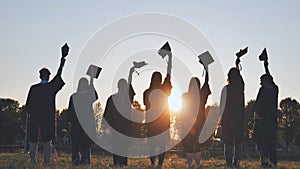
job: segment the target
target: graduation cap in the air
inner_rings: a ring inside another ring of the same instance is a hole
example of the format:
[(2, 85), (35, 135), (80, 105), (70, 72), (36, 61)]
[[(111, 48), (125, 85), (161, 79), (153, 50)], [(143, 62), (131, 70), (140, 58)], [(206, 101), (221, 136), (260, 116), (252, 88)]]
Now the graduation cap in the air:
[(68, 55), (69, 49), (69, 47), (67, 43), (65, 43), (64, 46), (61, 47), (62, 57), (63, 58), (64, 58)]
[(134, 68), (140, 68), (146, 65), (148, 64), (144, 61), (138, 62), (133, 61)]
[(99, 75), (102, 69), (102, 68), (95, 65), (93, 65), (91, 64), (88, 69), (86, 73), (88, 75), (94, 78), (98, 78)]
[(135, 65), (133, 67), (135, 72), (139, 75), (139, 73), (136, 69), (135, 71), (135, 68), (140, 68), (148, 64), (144, 61), (138, 62), (133, 61), (133, 65)]
[(168, 42), (167, 42), (159, 49), (158, 53), (161, 57), (162, 55), (162, 59), (163, 58), (167, 55), (171, 53), (171, 48)]
[(241, 50), (237, 53), (236, 54), (237, 57), (239, 58), (244, 55), (248, 52), (248, 47), (247, 47), (243, 49), (239, 49)]
[(201, 63), (205, 68), (209, 67), (207, 66), (215, 61), (214, 60), (212, 56), (209, 52), (210, 51), (207, 51), (203, 53), (198, 56), (200, 64)]
[(259, 56), (259, 60), (262, 61), (267, 61), (268, 59), (267, 51), (265, 47), (264, 49), (260, 55)]

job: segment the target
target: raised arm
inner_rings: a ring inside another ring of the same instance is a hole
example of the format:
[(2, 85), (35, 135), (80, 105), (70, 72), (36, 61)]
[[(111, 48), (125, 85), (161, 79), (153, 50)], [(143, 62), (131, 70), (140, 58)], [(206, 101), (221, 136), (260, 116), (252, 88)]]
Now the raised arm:
[(90, 85), (89, 83), (90, 87), (92, 87), (94, 90), (94, 79), (91, 75), (90, 77)]
[(205, 73), (205, 83), (203, 84), (208, 84), (209, 80), (208, 66), (206, 67), (205, 68), (206, 72)]
[(90, 86), (91, 93), (96, 94), (92, 96), (94, 96), (93, 99), (96, 100), (98, 99), (98, 95), (96, 89), (95, 91), (94, 83), (94, 79), (91, 75), (90, 78), (90, 82), (89, 86)]
[(65, 64), (65, 60), (67, 59), (61, 58), (60, 66), (59, 66), (56, 76), (61, 76), (64, 64)]
[(167, 75), (168, 73), (171, 77), (172, 62), (172, 52), (169, 52), (168, 56), (167, 69)]
[(237, 58), (235, 64), (236, 64), (236, 68), (239, 70), (241, 70), (240, 67), (240, 60), (241, 59)]
[(67, 44), (65, 44), (65, 45), (61, 47), (61, 53), (62, 55), (60, 65), (57, 72), (56, 76), (61, 76), (63, 67), (65, 63), (66, 59), (64, 58), (68, 55), (69, 51), (69, 48)]
[(268, 61), (264, 61), (264, 66), (266, 74), (271, 75), (268, 67), (269, 64)]
[(132, 75), (134, 71), (134, 66), (130, 68), (128, 79), (128, 84), (129, 86), (132, 82)]

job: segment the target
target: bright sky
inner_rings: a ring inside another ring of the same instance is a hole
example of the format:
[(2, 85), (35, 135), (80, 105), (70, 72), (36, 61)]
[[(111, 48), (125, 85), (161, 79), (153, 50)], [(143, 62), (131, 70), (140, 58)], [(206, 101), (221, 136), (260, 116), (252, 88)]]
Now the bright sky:
[[(16, 99), (24, 105), (29, 88), (33, 83), (39, 83), (38, 72), (41, 67), (48, 67), (54, 75), (58, 67), (60, 55), (60, 47), (67, 41), (71, 49), (63, 73), (63, 79), (67, 83), (57, 96), (57, 108), (67, 108), (69, 96), (76, 90), (73, 86), (74, 71), (81, 51), (89, 39), (102, 27), (114, 20), (131, 14), (147, 12), (159, 12), (180, 17), (194, 25), (209, 39), (215, 50), (222, 66), (225, 78), (229, 68), (233, 66), (236, 52), (241, 48), (248, 46), (250, 51), (242, 60), (243, 69), (242, 73), (246, 86), (245, 90), (246, 100), (255, 98), (259, 88), (259, 78), (264, 72), (262, 63), (258, 61), (258, 56), (264, 47), (268, 48), (270, 67), (270, 71), (279, 87), (279, 100), (289, 96), (300, 101), (300, 70), (298, 66), (300, 62), (299, 52), (300, 36), (299, 1), (226, 1), (202, 2), (196, 1), (173, 1), (97, 1), (93, 2), (87, 1), (76, 2), (72, 1), (53, 1), (49, 2), (27, 1), (12, 1), (0, 2), (0, 59), (1, 76), (0, 98), (6, 97)], [(102, 105), (106, 102), (108, 91), (101, 91), (101, 86), (107, 85), (101, 79), (101, 74), (96, 83)], [(146, 84), (143, 89), (147, 88), (150, 77), (143, 77)], [(140, 101), (143, 90), (139, 90), (137, 98)], [(225, 82), (219, 86), (218, 92)], [(217, 99), (210, 102), (218, 102)]]

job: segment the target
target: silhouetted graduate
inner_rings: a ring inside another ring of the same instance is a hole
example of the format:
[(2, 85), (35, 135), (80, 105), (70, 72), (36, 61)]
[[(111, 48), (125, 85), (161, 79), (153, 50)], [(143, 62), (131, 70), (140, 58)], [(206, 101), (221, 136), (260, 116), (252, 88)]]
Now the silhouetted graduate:
[[(84, 165), (86, 164), (90, 164), (91, 156), (91, 146), (93, 143), (92, 139), (86, 133), (82, 126), (85, 125), (86, 130), (92, 137), (96, 138), (96, 127), (94, 114), (93, 107), (93, 103), (99, 98), (93, 84), (94, 77), (98, 77), (99, 73), (100, 73), (100, 69), (94, 66), (95, 67), (90, 67), (87, 73), (90, 77), (90, 84), (86, 78), (80, 78), (78, 85), (77, 92), (71, 95), (69, 102), (68, 113), (68, 121), (70, 122), (71, 126), (72, 151), (72, 164), (76, 165), (80, 164)], [(96, 69), (98, 73), (95, 74)], [(81, 158), (79, 157), (81, 153)], [(94, 74), (93, 72), (94, 69)]]
[(219, 111), (222, 116), (221, 120), (222, 134), (222, 138), (224, 142), (224, 153), (227, 166), (231, 167), (233, 166), (238, 167), (242, 156), (241, 152), (242, 144), (244, 119), (245, 109), (244, 87), (244, 83), (243, 78), (240, 73), (240, 57), (246, 53), (247, 48), (243, 50), (236, 54), (237, 56), (236, 63), (235, 61), (236, 66), (230, 69), (227, 75), (228, 76), (227, 83), (222, 90), (220, 105)]
[(278, 95), (278, 86), (275, 84), (268, 68), (268, 60), (266, 48), (264, 48), (263, 53), (259, 56), (259, 60), (264, 61), (265, 74), (260, 77), (260, 81), (261, 86), (258, 93), (256, 100), (252, 108), (254, 112), (254, 117), (255, 121), (254, 126), (254, 140), (256, 141), (257, 147), (261, 160), (261, 166), (264, 167), (272, 167), (272, 168), (276, 167), (277, 163), (276, 148), (275, 148), (277, 136), (277, 117)]
[[(143, 93), (143, 100), (146, 107), (146, 119), (148, 123), (146, 124), (147, 132), (147, 137), (152, 137), (161, 134), (161, 133), (169, 130), (170, 126), (170, 114), (168, 106), (168, 97), (170, 96), (172, 87), (171, 82), (172, 55), (171, 49), (167, 41), (160, 50), (159, 48), (158, 54), (163, 58), (168, 54), (167, 69), (167, 74), (162, 84), (162, 76), (160, 72), (154, 72), (152, 75), (150, 85), (148, 89)], [(157, 144), (150, 147), (150, 154), (154, 154), (156, 149), (165, 149), (166, 145), (158, 145), (161, 144), (167, 144), (170, 139), (169, 133), (166, 137), (161, 140), (157, 140)], [(161, 167), (164, 159), (165, 153), (162, 153), (158, 155), (159, 162), (158, 160), (158, 166)], [(150, 156), (151, 165), (155, 165), (155, 160), (156, 156)], [(164, 96), (162, 96), (159, 94), (155, 94), (153, 92), (155, 89), (159, 89)], [(164, 110), (161, 112), (154, 111), (159, 107), (164, 107)], [(154, 120), (148, 120), (154, 117), (157, 117), (153, 114), (162, 114)], [(151, 99), (150, 94), (154, 95), (151, 96), (156, 97)]]
[(54, 78), (48, 83), (51, 72), (47, 68), (43, 68), (39, 71), (40, 75), (41, 82), (37, 84), (31, 86), (28, 95), (26, 103), (26, 112), (30, 115), (29, 138), (31, 143), (30, 150), (30, 154), (31, 162), (36, 162), (36, 157), (38, 142), (44, 142), (44, 163), (50, 163), (51, 141), (55, 136), (55, 103), (56, 95), (62, 88), (65, 84), (61, 77), (63, 67), (65, 62), (65, 58), (68, 54), (69, 48), (66, 43), (61, 49), (62, 56), (59, 68)]
[[(118, 82), (118, 92), (110, 96), (107, 101), (103, 117), (110, 127), (117, 132), (130, 137), (134, 137), (137, 133), (133, 132), (131, 128), (140, 128), (138, 127), (133, 127), (134, 124), (140, 125), (137, 123), (132, 121), (131, 113), (132, 111), (132, 105), (135, 94), (134, 90), (132, 86), (132, 75), (136, 68), (141, 68), (147, 64), (144, 62), (133, 62), (133, 67), (131, 67), (129, 72), (128, 81), (124, 79), (120, 79)], [(122, 143), (124, 144), (118, 144), (119, 140), (118, 136), (116, 136), (116, 133), (112, 132), (112, 138), (111, 145), (112, 143), (112, 148), (115, 152), (119, 151), (120, 152), (127, 152), (130, 143), (125, 142), (125, 139)], [(113, 153), (113, 162), (116, 167), (116, 165), (123, 166), (127, 166), (128, 162), (128, 158)], [(109, 126), (104, 126), (107, 127)]]
[[(208, 97), (211, 93), (210, 88), (208, 82), (209, 82), (208, 65), (214, 62), (212, 57), (208, 51), (200, 55), (199, 56), (199, 61), (204, 67), (206, 71), (204, 84), (201, 86), (199, 78), (195, 77), (191, 78), (189, 85), (188, 92), (183, 94), (182, 97), (183, 106), (181, 111), (184, 115), (183, 122), (184, 130), (186, 130), (190, 124), (193, 124), (188, 133), (183, 140), (183, 145), (186, 156), (188, 163), (188, 167), (192, 169), (192, 161), (194, 156), (197, 167), (200, 167), (200, 152), (204, 149), (205, 143), (200, 144), (198, 140), (199, 140), (200, 134), (206, 120), (205, 107)], [(186, 133), (187, 131), (183, 132)]]

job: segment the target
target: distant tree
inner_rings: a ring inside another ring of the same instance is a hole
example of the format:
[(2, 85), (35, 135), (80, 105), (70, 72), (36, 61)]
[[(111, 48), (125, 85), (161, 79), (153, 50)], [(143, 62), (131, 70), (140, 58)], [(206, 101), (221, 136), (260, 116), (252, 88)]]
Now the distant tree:
[(24, 137), (24, 127), (25, 129), (24, 121), (25, 117), (24, 114), (22, 119), (22, 116), (24, 108), (20, 106), (19, 102), (18, 101), (6, 98), (0, 98), (0, 131), (1, 135), (0, 140), (0, 144), (13, 144), (20, 143)]
[(252, 100), (248, 101), (246, 106), (245, 107), (245, 113), (244, 130), (244, 141), (248, 142), (252, 142), (251, 141), (253, 137), (253, 133), (254, 117), (253, 119), (254, 115), (254, 114), (252, 110), (251, 110), (253, 105), (255, 102), (255, 100)]
[(102, 117), (104, 112), (102, 106), (100, 102), (96, 102), (94, 105), (95, 122), (96, 124), (96, 131), (99, 133), (101, 129), (101, 127)]
[(296, 132), (295, 140), (295, 144), (300, 147), (300, 118), (298, 118), (295, 122), (297, 127)]
[(144, 110), (141, 105), (137, 100), (134, 100), (133, 103), (133, 107), (137, 110), (143, 112)]
[[(141, 118), (145, 120), (145, 111), (142, 107), (142, 106), (137, 100), (133, 100), (132, 106), (135, 110), (139, 112), (138, 114), (134, 114), (138, 116), (139, 117), (131, 117), (134, 118), (141, 119)], [(140, 132), (136, 132), (137, 137), (146, 137), (146, 126), (143, 124), (142, 124), (138, 126), (133, 126), (133, 131), (138, 131)]]
[(300, 105), (296, 100), (289, 97), (282, 100), (281, 99), (280, 105), (280, 109), (279, 128), (283, 130), (283, 136), (287, 147), (289, 147), (291, 143), (292, 143), (295, 141), (295, 137), (297, 132), (298, 129), (299, 131)]
[(56, 139), (60, 144), (62, 141), (62, 139), (64, 135), (70, 135), (69, 124), (67, 120), (67, 113), (68, 109), (64, 108), (66, 109), (63, 109), (60, 113), (57, 109), (56, 114)]

